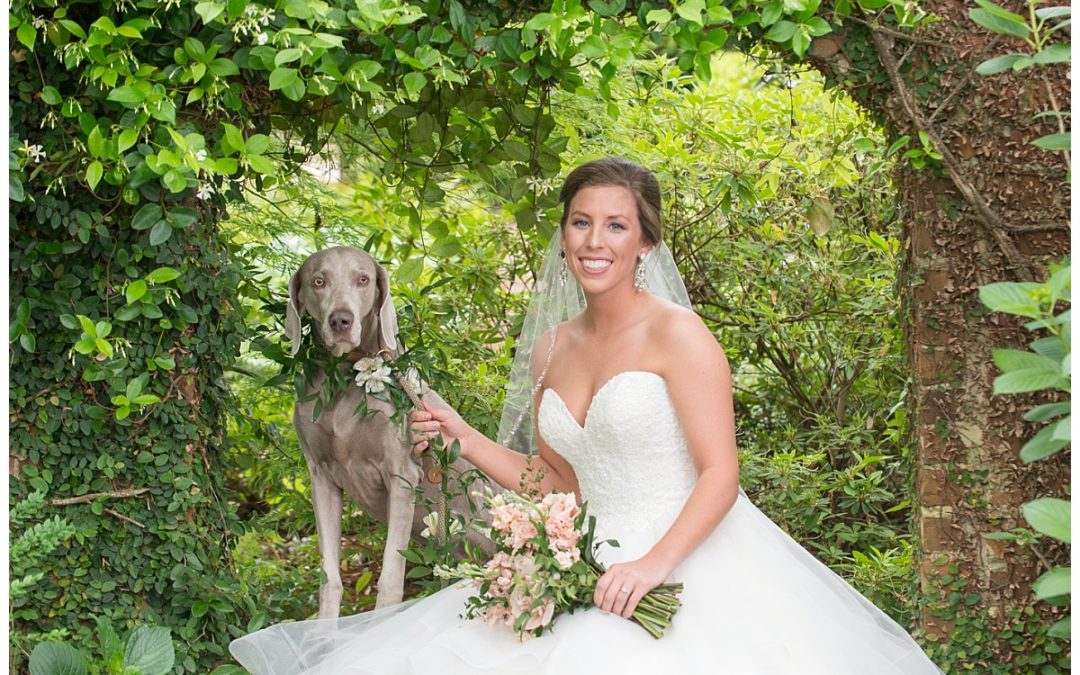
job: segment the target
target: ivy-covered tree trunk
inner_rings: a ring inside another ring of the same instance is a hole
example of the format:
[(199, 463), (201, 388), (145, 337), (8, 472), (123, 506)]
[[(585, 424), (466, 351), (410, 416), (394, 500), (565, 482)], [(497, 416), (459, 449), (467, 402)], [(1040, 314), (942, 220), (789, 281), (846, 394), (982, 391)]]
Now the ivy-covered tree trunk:
[(1048, 654), (1068, 653), (1067, 642), (1046, 637), (1046, 629), (1062, 611), (1034, 600), (1030, 583), (1053, 564), (1067, 562), (1068, 552), (1043, 540), (1033, 550), (1008, 541), (986, 539), (981, 535), (1026, 526), (1020, 505), (1037, 497), (1065, 496), (1069, 480), (1068, 456), (1024, 465), (1018, 451), (1039, 427), (1021, 418), (1041, 397), (994, 396), (992, 382), (998, 372), (990, 357), (992, 348), (1025, 348), (1031, 338), (1018, 319), (990, 313), (979, 301), (978, 287), (992, 282), (1044, 279), (1047, 263), (1068, 256), (1069, 189), (1063, 155), (1029, 145), (1033, 139), (1059, 131), (1056, 118), (1033, 116), (1069, 100), (1067, 65), (987, 76), (974, 73), (978, 63), (1002, 54), (1024, 51), (1023, 41), (989, 32), (972, 21), (962, 3), (932, 3), (923, 9), (941, 18), (912, 35), (882, 26), (871, 28), (856, 19), (846, 22), (843, 32), (820, 40), (810, 49), (816, 65), (883, 119), (895, 138), (908, 135), (912, 161), (902, 162), (897, 183), (907, 211), (904, 227), (906, 255), (900, 286), (907, 310), (907, 338), (912, 370), (912, 431), (918, 466), (914, 492), (926, 631), (965, 649), (941, 649), (939, 666), (990, 672), (1033, 672)]
[[(30, 147), (24, 180), (12, 194), (9, 253), (11, 310), (9, 503), (15, 504), (36, 490), (46, 494), (45, 518), (58, 513), (74, 526), (76, 533), (43, 560), (44, 579), (10, 607), (14, 644), (9, 672), (26, 672), (27, 634), (67, 629), (75, 644), (91, 645), (95, 617), (108, 617), (121, 635), (136, 622), (170, 627), (179, 665), (189, 672), (206, 672), (220, 657), (229, 613), (226, 539), (235, 522), (221, 488), (225, 462), (223, 402), (228, 394), (221, 376), (245, 334), (235, 310), (241, 272), (218, 237), (213, 212), (175, 205), (170, 213), (137, 211), (119, 194), (100, 200), (83, 185), (53, 183), (64, 156), (33, 157), (34, 146), (63, 147), (55, 124), (43, 119), (48, 110), (37, 95), (43, 77), (55, 87), (71, 87), (63, 67), (45, 55), (12, 63), (12, 135)], [(99, 111), (87, 105), (78, 122), (92, 126)], [(164, 241), (160, 222), (168, 222), (171, 233)]]

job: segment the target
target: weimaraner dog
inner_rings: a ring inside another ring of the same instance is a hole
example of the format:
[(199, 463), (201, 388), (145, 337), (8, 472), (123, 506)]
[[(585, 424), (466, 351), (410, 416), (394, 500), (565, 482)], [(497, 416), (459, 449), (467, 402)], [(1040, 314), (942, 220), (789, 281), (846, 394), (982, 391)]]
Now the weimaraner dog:
[[(387, 415), (393, 412), (388, 403), (368, 395), (365, 389), (351, 383), (331, 407), (324, 405), (318, 419), (314, 419), (314, 399), (296, 403), (293, 420), (311, 476), (312, 493), (325, 581), (320, 588), (319, 618), (337, 618), (343, 590), (340, 574), (342, 495), (346, 491), (366, 512), (389, 525), (381, 572), (377, 584), (377, 608), (402, 602), (405, 562), (398, 551), (407, 547), (411, 533), (421, 532), (423, 514), (414, 508), (414, 486), (423, 484), (426, 495), (437, 501), (438, 486), (422, 479), (421, 470), (411, 453), (411, 446)], [(299, 349), (303, 316), (310, 316), (314, 338), (333, 355), (374, 356), (384, 349), (397, 355), (397, 322), (387, 272), (364, 250), (340, 246), (319, 251), (308, 258), (290, 279), (285, 332), (295, 355)], [(449, 407), (436, 393), (423, 386), (417, 392), (427, 404)], [(319, 391), (326, 374), (319, 370), (307, 389), (307, 398)], [(376, 414), (355, 414), (358, 406), (365, 397), (368, 409)], [(473, 467), (461, 460), (452, 469), (468, 470)]]

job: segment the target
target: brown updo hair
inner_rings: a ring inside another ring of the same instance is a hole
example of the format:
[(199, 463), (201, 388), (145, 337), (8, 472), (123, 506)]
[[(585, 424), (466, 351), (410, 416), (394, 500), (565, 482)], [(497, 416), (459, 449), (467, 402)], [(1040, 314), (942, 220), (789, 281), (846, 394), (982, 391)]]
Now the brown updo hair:
[(654, 245), (660, 244), (662, 240), (661, 197), (660, 187), (657, 179), (649, 170), (633, 162), (618, 157), (607, 157), (588, 162), (577, 167), (568, 175), (561, 189), (559, 198), (564, 207), (560, 227), (564, 227), (568, 219), (571, 199), (583, 188), (597, 186), (616, 186), (628, 189), (633, 195), (637, 208), (638, 216), (645, 240)]

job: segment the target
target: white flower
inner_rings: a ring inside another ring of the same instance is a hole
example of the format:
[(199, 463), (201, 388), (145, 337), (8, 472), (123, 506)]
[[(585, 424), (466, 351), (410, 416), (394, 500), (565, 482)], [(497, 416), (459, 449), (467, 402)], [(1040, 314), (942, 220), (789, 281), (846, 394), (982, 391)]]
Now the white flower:
[(385, 112), (385, 108), (384, 104), (380, 102), (375, 104), (371, 107), (371, 113), (374, 115), (381, 115)]
[(246, 16), (254, 17), (259, 14), (259, 7), (253, 4), (248, 4), (243, 11)]
[(274, 11), (269, 8), (264, 8), (261, 13), (259, 20), (260, 24), (264, 26), (268, 25), (274, 16)]
[(380, 358), (361, 358), (352, 366), (357, 372), (355, 379), (357, 385), (365, 388), (368, 393), (379, 393), (385, 390), (385, 386), (391, 382), (391, 369)]
[(264, 45), (269, 41), (269, 36), (264, 32), (260, 32), (256, 38), (256, 43), (259, 45)]
[[(419, 533), (425, 538), (430, 538), (433, 534), (439, 530), (439, 517), (438, 513), (433, 511), (423, 518), (422, 521), (427, 527)], [(451, 514), (449, 532), (451, 536), (461, 532), (463, 528), (458, 519)]]
[(205, 149), (197, 150), (195, 157), (197, 161), (203, 161), (208, 157), (207, 153)]
[(214, 193), (210, 185), (206, 184), (201, 184), (196, 194), (196, 197), (201, 200), (206, 200), (211, 198)]
[(32, 145), (27, 145), (24, 141), (24, 147), (28, 160), (32, 162), (39, 162), (45, 159), (45, 154), (42, 145), (38, 144)]

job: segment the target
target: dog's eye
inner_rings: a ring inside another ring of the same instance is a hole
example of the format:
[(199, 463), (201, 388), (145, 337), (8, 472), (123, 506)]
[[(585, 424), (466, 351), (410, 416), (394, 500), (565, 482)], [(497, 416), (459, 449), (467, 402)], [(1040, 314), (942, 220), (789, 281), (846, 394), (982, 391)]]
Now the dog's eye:
[(317, 277), (313, 279), (312, 283), (315, 287), (320, 288), (324, 286), (325, 285), (325, 281), (321, 277)]
[(370, 283), (370, 277), (365, 274), (361, 274), (357, 279), (357, 283), (362, 286), (365, 286)]

